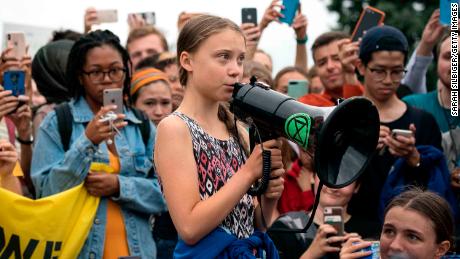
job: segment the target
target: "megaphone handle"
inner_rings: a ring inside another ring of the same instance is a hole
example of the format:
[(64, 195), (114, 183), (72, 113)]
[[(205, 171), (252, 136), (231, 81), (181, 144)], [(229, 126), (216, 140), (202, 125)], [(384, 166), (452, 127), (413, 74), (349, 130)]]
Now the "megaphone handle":
[(266, 190), (268, 186), (268, 183), (270, 179), (271, 165), (271, 152), (268, 150), (263, 150), (262, 153), (262, 178), (248, 190), (248, 194), (252, 195), (253, 196), (258, 196), (263, 194)]

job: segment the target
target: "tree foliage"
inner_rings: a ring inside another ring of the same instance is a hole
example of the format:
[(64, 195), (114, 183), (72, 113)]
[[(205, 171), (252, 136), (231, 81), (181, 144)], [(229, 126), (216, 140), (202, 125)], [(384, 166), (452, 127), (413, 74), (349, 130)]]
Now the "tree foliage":
[[(439, 0), (380, 0), (329, 0), (328, 7), (329, 10), (339, 15), (338, 25), (335, 29), (351, 33), (356, 23), (363, 8), (369, 5), (377, 8), (386, 13), (384, 23), (398, 28), (405, 34), (408, 40), (410, 48), (410, 54), (415, 48), (417, 43), (420, 39), (425, 25), (434, 10), (439, 7)], [(436, 81), (436, 72), (433, 65), (429, 71), (427, 77), (427, 85), (429, 89), (433, 89)]]

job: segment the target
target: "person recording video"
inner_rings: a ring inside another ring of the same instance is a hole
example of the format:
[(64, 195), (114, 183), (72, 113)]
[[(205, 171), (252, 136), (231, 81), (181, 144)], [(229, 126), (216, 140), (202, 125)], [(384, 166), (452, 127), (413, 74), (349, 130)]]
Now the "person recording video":
[[(129, 54), (121, 45), (118, 37), (108, 30), (97, 30), (86, 35), (74, 43), (70, 51), (67, 66), (66, 77), (69, 83), (69, 91), (73, 97), (71, 101), (59, 106), (45, 117), (38, 132), (32, 163), (32, 178), (39, 198), (59, 193), (82, 184), (90, 195), (101, 198), (93, 224), (83, 247), (79, 252), (79, 258), (117, 258), (123, 256), (139, 256), (143, 258), (156, 258), (156, 247), (149, 226), (149, 215), (164, 212), (166, 208), (152, 164), (153, 160), (154, 127), (150, 120), (141, 116), (123, 100), (122, 92), (128, 93), (131, 81)], [(106, 102), (106, 96), (110, 96), (116, 105)], [(94, 163), (102, 164), (106, 167), (93, 168)]]

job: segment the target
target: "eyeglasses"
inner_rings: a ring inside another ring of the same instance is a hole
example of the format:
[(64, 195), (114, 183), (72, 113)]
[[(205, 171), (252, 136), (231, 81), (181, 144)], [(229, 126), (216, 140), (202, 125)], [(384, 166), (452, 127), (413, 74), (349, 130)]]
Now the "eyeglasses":
[(392, 70), (378, 69), (368, 67), (369, 71), (371, 72), (374, 79), (374, 80), (378, 81), (382, 81), (386, 79), (388, 72), (390, 75), (390, 77), (393, 82), (400, 82), (404, 76), (407, 71), (403, 69)]
[(108, 75), (109, 79), (113, 82), (118, 82), (122, 80), (127, 69), (123, 68), (113, 68), (106, 71), (100, 70), (88, 71), (83, 71), (82, 73), (88, 76), (90, 80), (94, 83), (99, 83), (103, 81), (105, 77), (106, 73)]

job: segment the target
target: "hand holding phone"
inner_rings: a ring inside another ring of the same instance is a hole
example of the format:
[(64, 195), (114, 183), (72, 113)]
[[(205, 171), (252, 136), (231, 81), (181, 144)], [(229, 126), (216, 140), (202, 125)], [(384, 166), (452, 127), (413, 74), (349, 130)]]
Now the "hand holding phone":
[(112, 89), (105, 89), (103, 92), (103, 105), (105, 106), (112, 105), (116, 105), (117, 107), (115, 111), (113, 111), (117, 114), (122, 114), (123, 112), (123, 96), (122, 89), (120, 88), (116, 88)]
[(155, 25), (156, 21), (156, 17), (155, 12), (144, 12), (142, 13), (130, 13), (128, 16), (128, 23), (131, 29), (138, 28), (147, 25)]
[(351, 37), (353, 42), (358, 41), (364, 34), (364, 32), (374, 27), (382, 24), (384, 20), (385, 16), (384, 12), (380, 10), (370, 6), (369, 6), (362, 10), (359, 20), (355, 26), (355, 27)]
[(251, 23), (257, 26), (257, 9), (255, 8), (243, 8), (241, 9), (242, 17), (242, 24), (247, 23)]
[(399, 129), (393, 129), (392, 132), (392, 137), (395, 138), (399, 135), (399, 136), (403, 136), (407, 138), (409, 138), (413, 136), (413, 132), (411, 130)]
[(334, 227), (337, 232), (337, 236), (343, 236), (344, 234), (344, 229), (343, 212), (343, 208), (341, 207), (325, 207), (323, 212), (324, 216), (324, 224), (328, 224)]
[(8, 90), (12, 91), (12, 95), (17, 96), (26, 94), (25, 93), (25, 72), (21, 70), (10, 70), (3, 73), (3, 84), (4, 90)]
[(281, 14), (285, 17), (281, 17), (280, 20), (280, 21), (289, 24), (287, 25), (291, 25), (292, 24), (295, 17), (297, 11), (299, 7), (299, 0), (283, 0), (283, 3), (284, 9), (281, 10)]

